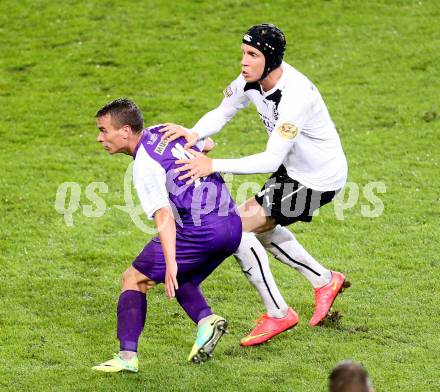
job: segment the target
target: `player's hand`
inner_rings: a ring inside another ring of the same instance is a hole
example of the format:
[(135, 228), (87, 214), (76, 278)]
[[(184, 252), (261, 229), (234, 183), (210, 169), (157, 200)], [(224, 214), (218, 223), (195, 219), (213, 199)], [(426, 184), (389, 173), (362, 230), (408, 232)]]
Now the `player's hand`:
[(166, 267), (165, 280), (164, 279), (165, 290), (167, 297), (171, 299), (175, 297), (175, 292), (178, 288), (177, 275), (177, 263), (175, 262), (170, 265)]
[(202, 151), (205, 155), (207, 154), (215, 148), (215, 142), (209, 137), (208, 136), (205, 140), (204, 147)]
[(193, 147), (197, 143), (198, 139), (198, 133), (192, 133), (188, 132), (185, 128), (179, 125), (171, 123), (164, 123), (165, 127), (159, 130), (159, 132), (164, 133), (161, 140), (166, 139), (170, 142), (180, 137), (184, 137), (187, 142), (184, 147), (186, 149)]
[(178, 172), (182, 172), (189, 171), (177, 179), (182, 180), (188, 179), (187, 184), (191, 184), (200, 177), (204, 177), (209, 175), (213, 173), (212, 166), (212, 159), (201, 153), (197, 151), (193, 150), (188, 151), (195, 157), (190, 159), (183, 159), (175, 161), (176, 164), (182, 165), (175, 170)]

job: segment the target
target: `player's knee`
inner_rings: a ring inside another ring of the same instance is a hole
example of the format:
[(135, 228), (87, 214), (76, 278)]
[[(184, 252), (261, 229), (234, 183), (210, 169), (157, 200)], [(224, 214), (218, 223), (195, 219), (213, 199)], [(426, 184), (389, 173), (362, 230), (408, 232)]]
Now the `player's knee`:
[(266, 217), (266, 219), (264, 223), (263, 223), (257, 228), (254, 231), (258, 238), (266, 233), (267, 233), (271, 234), (275, 229), (277, 225), (277, 224), (274, 218), (270, 217)]
[(135, 290), (140, 291), (146, 293), (150, 288), (154, 287), (156, 283), (152, 280), (138, 271), (131, 266), (121, 274), (121, 291), (131, 290)]
[(131, 286), (137, 284), (137, 279), (136, 272), (132, 267), (128, 267), (121, 275), (121, 287), (122, 289), (128, 286)]
[(254, 232), (261, 226), (265, 224), (266, 220), (266, 215), (263, 208), (261, 206), (254, 198), (248, 200), (238, 208), (242, 223), (242, 232)]
[(267, 248), (272, 246), (271, 243), (272, 237), (274, 230), (273, 228), (272, 230), (266, 231), (265, 232), (256, 234), (256, 236), (259, 241), (263, 246), (263, 247), (267, 249)]

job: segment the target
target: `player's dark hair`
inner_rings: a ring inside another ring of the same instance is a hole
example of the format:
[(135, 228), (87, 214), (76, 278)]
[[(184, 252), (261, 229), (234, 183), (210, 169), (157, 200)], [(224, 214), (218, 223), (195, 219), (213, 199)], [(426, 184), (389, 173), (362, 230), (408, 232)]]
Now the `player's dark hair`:
[(344, 361), (335, 366), (329, 376), (329, 392), (369, 392), (369, 380), (367, 371), (359, 364), (352, 361)]
[(122, 98), (121, 99), (117, 99), (107, 104), (98, 110), (95, 117), (98, 118), (110, 114), (111, 116), (112, 122), (115, 126), (120, 127), (125, 125), (129, 125), (134, 133), (140, 133), (144, 127), (144, 123), (142, 114), (140, 110), (133, 101), (128, 99)]

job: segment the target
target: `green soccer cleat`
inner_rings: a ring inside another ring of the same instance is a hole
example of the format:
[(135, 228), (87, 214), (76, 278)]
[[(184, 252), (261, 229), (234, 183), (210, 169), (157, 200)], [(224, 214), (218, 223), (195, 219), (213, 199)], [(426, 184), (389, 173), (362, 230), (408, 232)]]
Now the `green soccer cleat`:
[(226, 328), (228, 323), (225, 319), (216, 315), (212, 315), (214, 316), (197, 328), (198, 330), (196, 340), (188, 357), (188, 361), (192, 361), (194, 363), (206, 362), (210, 358), (220, 338), (227, 332)]
[(114, 354), (113, 359), (107, 361), (96, 366), (92, 367), (93, 370), (112, 373), (124, 371), (131, 372), (138, 372), (138, 360), (137, 356), (135, 356), (129, 360), (125, 360), (121, 358), (119, 354)]

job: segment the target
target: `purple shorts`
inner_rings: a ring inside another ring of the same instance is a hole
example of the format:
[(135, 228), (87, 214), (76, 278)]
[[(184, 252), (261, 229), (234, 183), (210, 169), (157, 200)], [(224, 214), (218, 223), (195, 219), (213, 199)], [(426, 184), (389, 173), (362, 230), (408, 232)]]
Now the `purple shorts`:
[[(177, 226), (176, 243), (176, 259), (178, 267), (178, 271), (177, 278), (179, 283), (190, 281), (197, 285), (201, 283), (220, 263), (235, 252), (239, 245), (241, 240), (242, 228), (240, 217), (234, 213), (227, 216), (216, 219), (215, 223), (204, 226), (187, 226), (181, 229)], [(132, 264), (138, 271), (157, 283), (164, 282), (166, 266), (164, 256), (159, 237), (155, 237), (148, 243), (137, 257)]]

